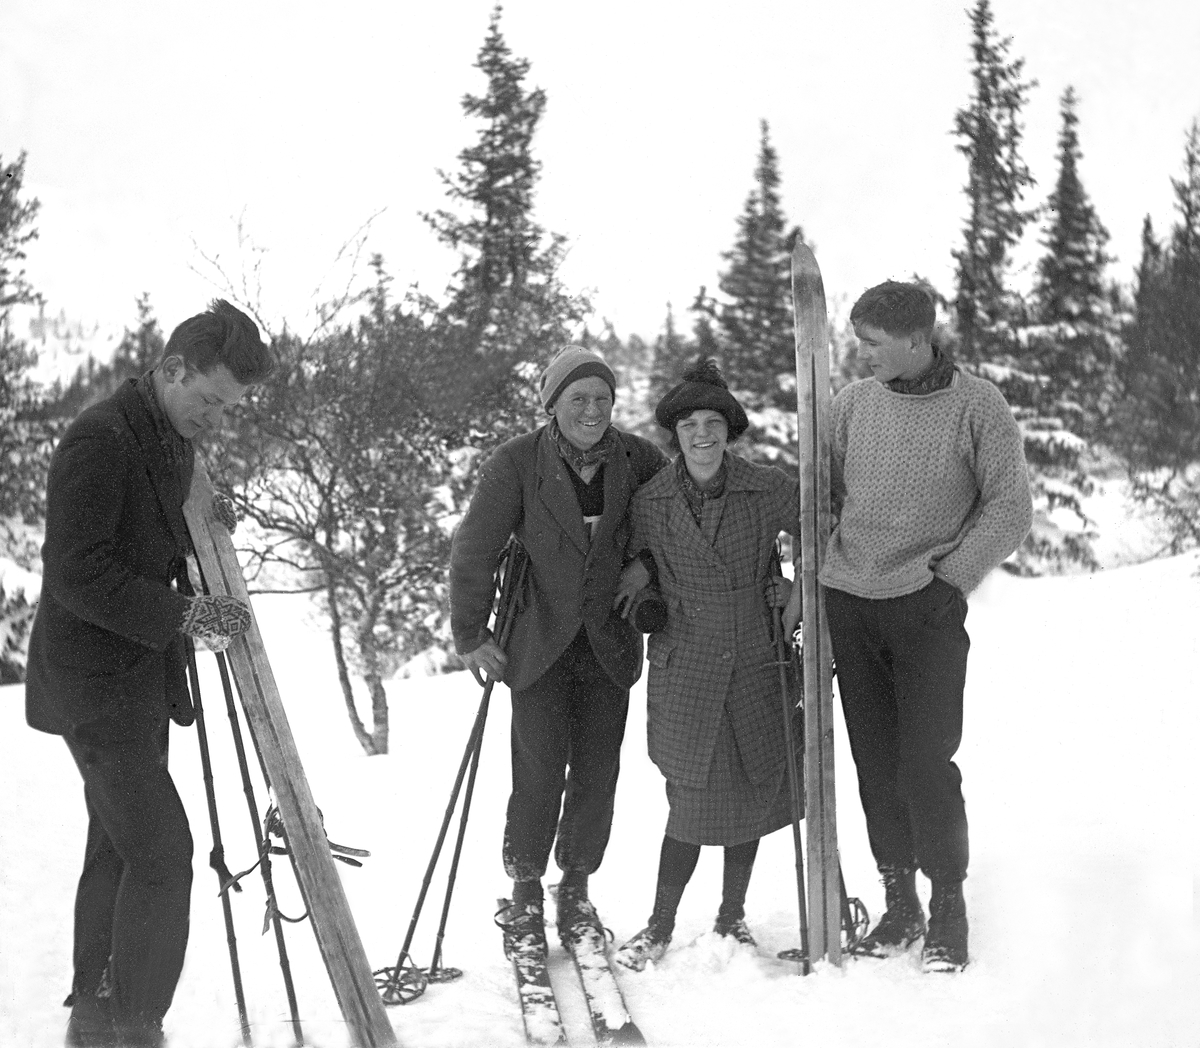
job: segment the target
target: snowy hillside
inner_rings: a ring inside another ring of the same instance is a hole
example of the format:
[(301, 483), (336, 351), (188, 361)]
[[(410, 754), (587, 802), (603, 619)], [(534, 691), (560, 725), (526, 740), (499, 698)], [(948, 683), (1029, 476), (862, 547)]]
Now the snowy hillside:
[(106, 325), (69, 318), (63, 309), (55, 315), (46, 315), (44, 306), (18, 306), (13, 309), (12, 320), (13, 332), (16, 337), (25, 341), (26, 347), (36, 353), (37, 361), (27, 377), (44, 386), (50, 386), (57, 381), (66, 384), (91, 355), (100, 364), (110, 360), (122, 336), (123, 330), (110, 324)]
[[(1197, 909), (1200, 580), (1193, 555), (1081, 577), (1025, 580), (995, 573), (973, 597), (967, 625), (972, 637), (964, 744), (960, 754), (974, 847), (968, 888), (973, 964), (961, 977), (921, 975), (913, 958), (823, 968), (805, 980), (774, 954), (797, 941), (790, 832), (765, 840), (746, 907), (759, 950), (736, 949), (707, 935), (719, 899), (720, 851), (707, 848), (682, 905), (676, 943), (657, 969), (622, 977), (631, 1009), (652, 1045), (856, 1048), (950, 1046), (1165, 1048), (1200, 1045), (1200, 916)], [(468, 674), (393, 683), (391, 756), (363, 758), (347, 726), (325, 637), (297, 598), (262, 597), (255, 608), (330, 839), (373, 850), (363, 869), (343, 868), (343, 880), (373, 965), (394, 964), (480, 694)], [(0, 691), (0, 1045), (43, 1048), (61, 1044), (70, 974), (71, 901), (83, 848), (82, 788), (62, 742), (24, 727), (20, 687)], [(524, 1044), (512, 980), (492, 918), (495, 898), (507, 891), (498, 856), (508, 774), (507, 693), (498, 688), (487, 733), (474, 812), (445, 944), (445, 963), (463, 968), (466, 976), (390, 1013), (402, 1045), (425, 1048)], [(166, 1024), (172, 1048), (230, 1048), (240, 1042), (215, 876), (206, 866), (211, 840), (193, 731), (173, 729), (172, 766), (191, 815), (196, 852), (191, 945), (182, 981)], [(618, 942), (640, 928), (648, 915), (666, 806), (660, 776), (645, 756), (644, 685), (634, 689), (612, 844), (592, 894)], [(270, 937), (260, 937), (264, 897), (254, 877), (233, 901), (256, 1045), (290, 1045), (286, 1003)], [(205, 692), (228, 862), (235, 871), (252, 865), (253, 846), (215, 673), (205, 664)], [(307, 926), (287, 932), (307, 1040), (327, 1048), (345, 1044), (344, 1031)], [(839, 740), (839, 825), (846, 881), (877, 918), (881, 907), (843, 735)], [(592, 1044), (572, 969), (555, 946), (555, 975), (573, 1044)], [(438, 876), (413, 946), (419, 964), (429, 962), (444, 881)], [(281, 905), (291, 915), (302, 909), (280, 861)]]

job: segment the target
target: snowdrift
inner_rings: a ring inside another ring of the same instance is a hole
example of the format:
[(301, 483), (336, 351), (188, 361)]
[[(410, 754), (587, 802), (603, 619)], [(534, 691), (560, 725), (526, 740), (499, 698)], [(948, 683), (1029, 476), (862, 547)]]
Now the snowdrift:
[[(972, 639), (962, 766), (974, 849), (967, 888), (973, 964), (961, 977), (923, 976), (914, 956), (886, 962), (862, 961), (801, 978), (775, 952), (798, 942), (790, 831), (764, 840), (746, 909), (760, 949), (735, 948), (708, 932), (720, 898), (720, 852), (707, 848), (682, 905), (675, 943), (658, 967), (622, 978), (631, 1011), (652, 1045), (764, 1048), (812, 1043), (828, 1046), (1179, 1046), (1200, 1044), (1200, 919), (1197, 915), (1197, 701), (1200, 696), (1200, 578), (1194, 555), (1077, 577), (1024, 579), (994, 573), (971, 599), (967, 625)], [(363, 869), (344, 868), (342, 877), (370, 958), (377, 968), (395, 963), (479, 698), (469, 674), (395, 681), (391, 690), (392, 754), (364, 758), (348, 727), (325, 636), (300, 597), (261, 597), (255, 605), (301, 754), (331, 840), (372, 850)], [(61, 1045), (71, 970), (71, 901), (83, 851), (85, 816), (80, 782), (62, 742), (25, 727), (21, 687), (0, 688), (0, 1045), (39, 1048)], [(508, 890), (498, 858), (508, 778), (507, 691), (497, 688), (444, 951), (444, 963), (464, 968), (465, 977), (390, 1012), (401, 1044), (418, 1048), (524, 1044), (512, 978), (491, 919), (495, 899)], [(214, 873), (206, 866), (211, 841), (194, 731), (173, 729), (171, 760), (196, 839), (191, 943), (186, 968), (166, 1026), (172, 1048), (231, 1048), (241, 1042)], [(633, 691), (613, 838), (604, 866), (593, 879), (593, 899), (619, 942), (640, 928), (649, 913), (666, 806), (660, 776), (645, 755), (644, 685)], [(244, 979), (257, 1046), (290, 1045), (292, 1038), (272, 937), (261, 935), (265, 897), (254, 874), (234, 901)], [(200, 657), (227, 860), (234, 871), (252, 865), (255, 848), (212, 658)], [(347, 1043), (309, 928), (301, 923), (287, 931), (306, 1041), (329, 1048)], [(839, 724), (839, 827), (845, 879), (877, 918), (882, 906), (858, 806), (853, 768)], [(553, 973), (572, 1044), (592, 1044), (586, 1013), (566, 954), (552, 947)], [(430, 962), (449, 844), (413, 945), (417, 962)], [(275, 863), (281, 906), (291, 916), (303, 911), (283, 859)]]

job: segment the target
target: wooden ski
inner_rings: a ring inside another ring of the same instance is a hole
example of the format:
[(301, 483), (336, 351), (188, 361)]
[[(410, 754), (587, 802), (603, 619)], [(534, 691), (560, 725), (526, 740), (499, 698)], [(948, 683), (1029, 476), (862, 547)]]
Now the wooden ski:
[(824, 958), (841, 965), (841, 900), (834, 786), (834, 730), (832, 696), (832, 651), (825, 614), (823, 589), (818, 581), (830, 532), (830, 405), (829, 340), (823, 281), (813, 252), (797, 239), (792, 256), (792, 283), (796, 348), (798, 449), (801, 494), (801, 523), (805, 740), (804, 769), (806, 798), (809, 944), (810, 962)]
[[(282, 821), (301, 893), (341, 1012), (357, 1048), (383, 1048), (399, 1044), (376, 986), (333, 859), (320, 816), (309, 787), (254, 616), (249, 632), (234, 640), (226, 651), (253, 739), (262, 758)], [(248, 593), (229, 533), (212, 515), (213, 487), (198, 455), (184, 514), (209, 593), (233, 595), (249, 603)]]

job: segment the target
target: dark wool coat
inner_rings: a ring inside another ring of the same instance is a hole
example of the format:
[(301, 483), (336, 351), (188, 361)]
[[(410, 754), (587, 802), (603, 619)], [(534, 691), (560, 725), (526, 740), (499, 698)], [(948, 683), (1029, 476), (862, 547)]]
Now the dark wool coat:
[(797, 479), (774, 467), (755, 465), (727, 452), (724, 495), (704, 502), (702, 524), (698, 526), (690, 510), (675, 469), (665, 469), (636, 493), (632, 509), (633, 533), (630, 553), (649, 548), (656, 561), (661, 592), (668, 605), (668, 625), (648, 639), (648, 753), (667, 779), (684, 787), (705, 788), (719, 727), (728, 713), (744, 771), (754, 784), (772, 782), (784, 765), (785, 749), (778, 674), (765, 589), (774, 542), (782, 530), (796, 535), (799, 525), (799, 487)]
[(630, 533), (627, 510), (634, 491), (667, 463), (664, 454), (647, 440), (613, 429), (618, 448), (604, 467), (604, 511), (589, 542), (579, 503), (568, 470), (546, 426), (505, 442), (484, 462), (470, 506), (454, 537), (451, 556), (450, 583), (452, 630), (457, 650), (466, 655), (488, 638), (488, 619), (492, 606), (495, 568), (509, 536), (515, 534), (529, 552), (530, 568), (506, 652), (508, 659), (504, 680), (514, 692), (529, 687), (559, 658), (584, 625), (599, 663), (618, 686), (628, 688), (641, 676), (642, 638), (612, 607)]
[(193, 717), (187, 693), (181, 623), (187, 599), (170, 586), (191, 547), (181, 509), (191, 477), (192, 445), (185, 442), (187, 457), (181, 468), (173, 464), (134, 379), (108, 399), (88, 409), (72, 422), (53, 454), (48, 474), (46, 536), (42, 551), (43, 585), (30, 639), (26, 688), (26, 716), (31, 727), (94, 745), (140, 737), (172, 715), (185, 724)]

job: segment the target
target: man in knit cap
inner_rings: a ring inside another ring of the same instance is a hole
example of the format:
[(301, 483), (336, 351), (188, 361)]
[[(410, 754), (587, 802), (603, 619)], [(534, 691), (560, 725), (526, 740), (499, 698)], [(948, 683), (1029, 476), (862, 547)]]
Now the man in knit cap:
[[(961, 741), (968, 638), (964, 627), (969, 593), (1025, 539), (1031, 525), (1032, 505), (1021, 436), (1004, 397), (990, 382), (963, 372), (930, 341), (936, 315), (931, 297), (920, 285), (888, 282), (867, 290), (854, 305), (850, 319), (875, 376), (843, 387), (832, 404), (832, 507), (836, 521), (821, 574), (840, 691), (872, 851), (885, 885), (886, 913), (855, 952), (883, 958), (904, 951), (924, 934), (923, 965), (926, 971), (958, 971), (968, 963), (968, 928), (962, 885), (968, 869), (968, 835), (960, 772), (952, 759)], [(914, 883), (918, 867), (932, 882), (928, 930)]]
[[(512, 787), (503, 842), (503, 867), (513, 880), (512, 905), (500, 919), (522, 943), (545, 952), (542, 882), (552, 846), (563, 874), (557, 897), (558, 929), (564, 939), (578, 923), (600, 924), (588, 896), (588, 877), (599, 868), (609, 837), (630, 686), (640, 677), (642, 659), (641, 635), (613, 606), (643, 586), (649, 573), (635, 560), (622, 579), (629, 533), (628, 508), (633, 492), (667, 462), (654, 444), (611, 426), (616, 378), (601, 355), (574, 345), (563, 348), (540, 377), (540, 396), (550, 423), (504, 443), (482, 464), (474, 497), (453, 541), (450, 572), (452, 627), (457, 652), (482, 685), (484, 676), (507, 683), (512, 695)], [(487, 628), (496, 566), (512, 534), (529, 553), (528, 575), (505, 652)]]

